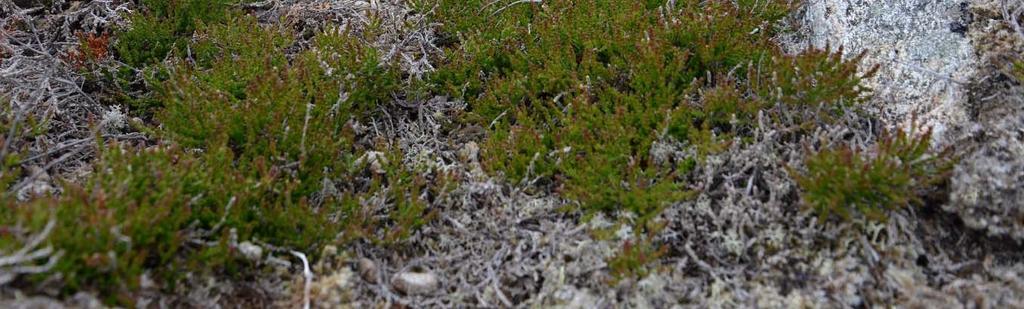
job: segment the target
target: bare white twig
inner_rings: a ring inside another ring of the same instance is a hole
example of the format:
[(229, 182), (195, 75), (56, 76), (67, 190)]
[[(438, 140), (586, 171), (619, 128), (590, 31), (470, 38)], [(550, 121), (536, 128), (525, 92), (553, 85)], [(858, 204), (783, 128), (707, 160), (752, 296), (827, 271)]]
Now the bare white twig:
[(500, 8), (492, 13), (491, 16), (493, 16), (497, 15), (503, 11), (512, 7), (513, 6), (520, 4), (527, 3), (531, 3), (538, 4), (543, 3), (543, 0), (517, 0), (501, 8)]
[[(42, 230), (29, 238), (22, 247), (12, 253), (0, 252), (0, 286), (10, 282), (20, 275), (43, 273), (49, 271), (63, 255), (62, 251), (54, 251), (52, 246), (39, 247), (49, 236), (56, 224), (56, 220), (51, 218)], [(40, 259), (46, 259), (43, 264), (39, 264)]]
[(291, 254), (297, 257), (302, 261), (303, 267), (303, 276), (305, 280), (304, 285), (304, 302), (303, 309), (310, 309), (310, 299), (311, 287), (313, 279), (313, 274), (310, 268), (308, 259), (305, 254), (297, 251), (290, 251)]

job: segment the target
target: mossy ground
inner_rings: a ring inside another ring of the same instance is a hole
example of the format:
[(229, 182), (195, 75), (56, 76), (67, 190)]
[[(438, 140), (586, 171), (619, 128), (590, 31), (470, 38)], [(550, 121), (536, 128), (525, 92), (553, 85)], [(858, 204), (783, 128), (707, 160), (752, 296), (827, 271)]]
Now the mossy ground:
[[(293, 23), (261, 23), (240, 1), (151, 0), (139, 2), (127, 26), (102, 34), (84, 34), (74, 60), (112, 105), (121, 106), (140, 119), (133, 123), (149, 140), (132, 143), (95, 137), (93, 170), (83, 181), (62, 183), (63, 193), (19, 201), (8, 191), (0, 208), (0, 226), (18, 226), (19, 231), (0, 233), (0, 252), (12, 251), (51, 220), (58, 222), (48, 241), (64, 255), (51, 270), (19, 279), (39, 283), (61, 274), (61, 294), (94, 291), (110, 304), (132, 305), (145, 277), (157, 280), (157, 289), (172, 294), (183, 272), (232, 277), (261, 271), (263, 265), (239, 253), (239, 240), (308, 253), (315, 260), (323, 247), (366, 242), (397, 249), (421, 227), (430, 224), (444, 205), (434, 205), (460, 180), (440, 170), (404, 165), (402, 150), (365, 132), (378, 118), (394, 115), (395, 102), (438, 96), (467, 103), (452, 127), (483, 129), (479, 163), (488, 176), (525, 187), (528, 192), (568, 200), (562, 212), (628, 218), (636, 235), (606, 261), (615, 279), (638, 279), (657, 271), (660, 258), (680, 252), (654, 240), (666, 225), (657, 219), (667, 207), (692, 200), (700, 191), (698, 168), (715, 156), (760, 142), (763, 127), (786, 127), (780, 135), (787, 143), (806, 142), (819, 126), (837, 125), (871, 96), (862, 83), (874, 70), (858, 70), (859, 55), (842, 55), (842, 49), (809, 49), (797, 54), (785, 54), (775, 40), (796, 4), (785, 1), (656, 1), (588, 0), (496, 4), (490, 1), (438, 0), (412, 3), (422, 16), (437, 21), (439, 55), (432, 55), (433, 70), (418, 77), (400, 69), (403, 59), (373, 44), (382, 33), (329, 26), (297, 33)], [(799, 198), (783, 197), (791, 205), (802, 203), (825, 219), (885, 218), (885, 213), (910, 205), (936, 189), (946, 171), (930, 153), (928, 138), (898, 134), (874, 142), (874, 154), (846, 146), (818, 147), (789, 171), (801, 189)], [(26, 175), (18, 159), (29, 153), (0, 135), (4, 156), (0, 184), (9, 188)], [(18, 139), (30, 140), (41, 125), (30, 120), (14, 120), (5, 111), (0, 127)], [(668, 142), (694, 150), (672, 160), (657, 160), (653, 148)], [(112, 58), (121, 64), (113, 67), (97, 65)], [(370, 200), (382, 201), (383, 209), (367, 206)]]

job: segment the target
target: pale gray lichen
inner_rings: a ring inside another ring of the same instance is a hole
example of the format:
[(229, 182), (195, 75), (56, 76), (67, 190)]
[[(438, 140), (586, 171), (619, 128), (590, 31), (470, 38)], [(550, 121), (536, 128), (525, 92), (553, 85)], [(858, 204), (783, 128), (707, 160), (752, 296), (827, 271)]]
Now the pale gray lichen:
[[(41, 126), (42, 135), (36, 136), (19, 132), (19, 136), (13, 136), (13, 132), (2, 132), (15, 137), (0, 153), (6, 154), (7, 150), (27, 149), (25, 164), (34, 164), (42, 167), (42, 172), (27, 174), (11, 190), (18, 191), (37, 184), (41, 181), (52, 182), (51, 178), (41, 179), (43, 175), (57, 176), (71, 173), (87, 165), (92, 158), (94, 131), (96, 125), (106, 138), (140, 138), (136, 135), (119, 134), (126, 125), (126, 120), (120, 110), (102, 104), (96, 93), (91, 93), (85, 88), (86, 76), (67, 59), (79, 44), (80, 34), (85, 32), (98, 33), (126, 24), (125, 15), (132, 5), (121, 1), (103, 0), (85, 2), (77, 1), (53, 0), (44, 4), (26, 0), (20, 6), (8, 1), (0, 1), (0, 68), (0, 104), (9, 104), (9, 109), (14, 115), (14, 127), (25, 128), (30, 119)], [(102, 63), (107, 66), (117, 66), (113, 63)]]

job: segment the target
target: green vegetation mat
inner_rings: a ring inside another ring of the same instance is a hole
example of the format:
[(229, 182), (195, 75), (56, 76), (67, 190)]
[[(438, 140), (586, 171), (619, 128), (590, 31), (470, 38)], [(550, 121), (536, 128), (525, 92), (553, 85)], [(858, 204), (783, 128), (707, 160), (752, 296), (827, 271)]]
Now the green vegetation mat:
[[(53, 219), (56, 223), (48, 241), (64, 255), (50, 271), (29, 277), (38, 282), (62, 272), (61, 294), (95, 290), (110, 304), (131, 305), (143, 274), (162, 283), (168, 293), (187, 271), (235, 277), (254, 270), (234, 245), (241, 239), (313, 254), (325, 246), (361, 241), (393, 246), (434, 218), (430, 201), (459, 184), (449, 174), (404, 165), (400, 149), (382, 141), (368, 141), (357, 127), (384, 113), (397, 98), (442, 96), (468, 105), (457, 117), (458, 126), (482, 128), (480, 163), (487, 174), (571, 201), (565, 210), (585, 215), (629, 213), (640, 221), (638, 235), (661, 228), (655, 219), (666, 205), (691, 198), (694, 166), (735, 144), (752, 142), (754, 128), (766, 121), (786, 122), (791, 140), (857, 110), (871, 95), (861, 82), (874, 71), (858, 69), (859, 56), (814, 48), (788, 55), (776, 42), (794, 5), (782, 0), (696, 1), (572, 0), (499, 6), (488, 0), (428, 0), (411, 4), (437, 23), (439, 53), (431, 58), (434, 69), (417, 78), (401, 70), (401, 60), (373, 44), (384, 30), (370, 29), (358, 33), (332, 28), (297, 33), (290, 25), (261, 22), (234, 0), (143, 0), (129, 17), (130, 27), (84, 38), (78, 61), (84, 69), (105, 56), (119, 60), (123, 67), (88, 72), (88, 78), (107, 94), (104, 104), (124, 106), (137, 118), (130, 124), (153, 141), (146, 143), (110, 142), (97, 133), (93, 170), (79, 182), (64, 182), (61, 195), (19, 201), (8, 191), (0, 204), (0, 226), (19, 226), (20, 232), (0, 230), (0, 252), (14, 251), (24, 243), (25, 231), (40, 231)], [(869, 152), (841, 145), (807, 153), (806, 166), (790, 169), (803, 194), (792, 203), (806, 205), (825, 221), (862, 215), (882, 219), (886, 211), (920, 203), (922, 193), (942, 183), (950, 165), (929, 155), (929, 136), (895, 132)], [(642, 276), (649, 270), (644, 266), (665, 251), (642, 239), (626, 245), (610, 265), (617, 276)], [(5, 147), (0, 185), (11, 188), (27, 173), (19, 164), (28, 151)], [(650, 151), (659, 142), (694, 146), (696, 151), (683, 160), (655, 160)], [(1, 132), (18, 132), (17, 140), (40, 134), (39, 124), (0, 118)], [(382, 216), (363, 205), (370, 198), (383, 198), (389, 206)]]

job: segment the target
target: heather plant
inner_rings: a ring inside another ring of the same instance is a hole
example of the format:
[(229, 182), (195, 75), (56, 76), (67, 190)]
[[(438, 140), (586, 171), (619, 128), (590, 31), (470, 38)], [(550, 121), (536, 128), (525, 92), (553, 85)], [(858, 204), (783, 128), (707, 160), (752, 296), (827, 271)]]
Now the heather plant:
[(1019, 82), (1023, 84), (1024, 84), (1024, 60), (1017, 60), (1013, 62), (1012, 70), (1012, 74), (1015, 79)]
[(621, 250), (614, 256), (607, 261), (612, 277), (612, 284), (625, 279), (633, 279), (642, 278), (655, 271), (651, 266), (652, 263), (657, 261), (668, 252), (668, 247), (664, 246), (658, 246), (648, 239), (639, 239), (635, 241), (629, 240), (623, 242)]
[[(236, 17), (221, 25), (212, 25), (199, 31), (202, 39), (194, 43), (194, 63), (186, 63), (169, 69), (170, 78), (156, 88), (165, 108), (155, 117), (162, 124), (160, 134), (185, 146), (209, 150), (224, 149), (233, 155), (232, 167), (245, 171), (266, 171), (266, 174), (244, 174), (255, 179), (274, 179), (266, 198), (249, 204), (255, 207), (287, 210), (281, 217), (271, 216), (258, 217), (255, 234), (265, 239), (288, 234), (294, 228), (287, 216), (325, 212), (336, 217), (361, 215), (356, 196), (370, 196), (386, 187), (391, 188), (391, 194), (419, 193), (434, 185), (443, 186), (443, 180), (432, 183), (412, 180), (402, 166), (391, 166), (383, 176), (375, 175), (367, 185), (370, 189), (359, 189), (354, 184), (363, 182), (360, 172), (369, 162), (355, 159), (364, 157), (365, 145), (357, 146), (351, 123), (362, 119), (380, 104), (390, 99), (402, 84), (398, 72), (379, 61), (378, 52), (345, 32), (327, 31), (316, 36), (310, 49), (285, 57), (292, 35), (282, 28), (262, 29), (252, 17)], [(394, 209), (389, 215), (395, 223), (392, 230), (401, 232), (387, 240), (399, 241), (425, 221), (426, 206), (419, 194), (412, 196), (396, 196), (388, 200)], [(280, 244), (303, 248), (322, 243), (299, 239), (282, 239)], [(350, 187), (338, 194), (325, 196), (324, 191), (339, 190), (325, 184), (333, 182)]]
[[(104, 67), (86, 72), (85, 76), (103, 89), (103, 95), (109, 103), (125, 106), (131, 114), (149, 119), (162, 107), (163, 102), (154, 97), (152, 86), (162, 83), (169, 77), (163, 62), (170, 59), (181, 59), (192, 60), (194, 50), (193, 41), (196, 31), (214, 25), (225, 25), (243, 14), (238, 5), (245, 1), (233, 0), (146, 0), (139, 1), (137, 10), (127, 17), (130, 21), (129, 26), (115, 30), (109, 43), (103, 48), (108, 48), (116, 57), (118, 65)], [(88, 45), (90, 50), (99, 49), (94, 39)]]
[(238, 14), (231, 8), (241, 1), (235, 0), (142, 0), (140, 4), (140, 10), (130, 17), (132, 26), (116, 34), (117, 40), (115, 47), (120, 59), (129, 65), (135, 67), (142, 67), (160, 62), (166, 58), (171, 51), (187, 51), (188, 40), (192, 37), (194, 31), (203, 24), (222, 23)]
[(842, 60), (843, 49), (833, 52), (827, 47), (823, 49), (809, 48), (795, 56), (780, 56), (773, 59), (772, 72), (763, 78), (752, 78), (753, 86), (759, 97), (780, 101), (789, 105), (834, 108), (855, 106), (865, 102), (868, 98), (869, 89), (862, 84), (863, 80), (872, 76), (877, 72), (877, 65), (859, 74), (857, 65), (866, 54), (864, 51), (848, 60)]
[(40, 121), (36, 118), (26, 114), (25, 110), (21, 110), (4, 100), (0, 100), (0, 189), (4, 190), (0, 194), (0, 199), (14, 199), (13, 193), (8, 191), (22, 175), (23, 171), (22, 165), (28, 150), (28, 141), (42, 134), (48, 129), (47, 121)]
[(930, 132), (918, 135), (897, 132), (883, 137), (869, 152), (858, 151), (847, 146), (823, 150), (809, 155), (806, 161), (806, 172), (796, 174), (796, 180), (801, 189), (801, 199), (805, 205), (814, 209), (821, 219), (837, 216), (846, 220), (858, 215), (877, 220), (885, 220), (886, 212), (922, 203), (922, 197), (933, 190), (947, 178), (952, 166), (949, 159), (929, 152), (931, 136)]
[[(68, 293), (85, 290), (95, 292), (111, 304), (132, 304), (144, 278), (152, 279), (160, 290), (173, 291), (185, 273), (233, 276), (244, 273), (260, 262), (247, 259), (238, 251), (238, 241), (247, 240), (310, 253), (311, 259), (325, 245), (360, 239), (387, 245), (400, 243), (431, 219), (428, 203), (444, 194), (446, 181), (441, 175), (429, 180), (406, 170), (398, 163), (388, 164), (384, 172), (364, 180), (357, 175), (340, 176), (336, 182), (365, 185), (367, 190), (330, 187), (335, 193), (321, 195), (316, 201), (293, 195), (301, 185), (291, 173), (261, 161), (246, 169), (239, 168), (240, 159), (228, 147), (208, 148), (201, 152), (186, 151), (178, 147), (162, 145), (145, 148), (114, 143), (99, 148), (100, 157), (89, 179), (80, 186), (68, 182), (62, 196), (41, 198), (19, 205), (7, 199), (0, 209), (0, 226), (39, 231), (52, 219), (56, 224), (46, 241), (62, 255), (52, 270), (29, 278), (38, 281), (51, 280), (54, 273), (60, 274), (61, 290)], [(0, 250), (11, 251), (23, 242), (17, 233), (0, 233)], [(359, 201), (384, 196), (382, 213), (374, 214)], [(348, 238), (340, 238), (344, 231)]]
[(654, 166), (649, 154), (653, 142), (670, 137), (697, 146), (701, 155), (722, 150), (734, 138), (748, 135), (758, 112), (780, 104), (801, 108), (853, 105), (862, 101), (865, 94), (856, 67), (859, 57), (844, 61), (838, 53), (813, 49), (794, 56), (784, 55), (772, 40), (790, 7), (784, 1), (678, 1), (668, 5), (658, 1), (567, 1), (540, 5), (523, 3), (506, 7), (492, 7), (485, 1), (439, 1), (438, 18), (452, 21), (444, 25), (445, 36), (451, 39), (446, 65), (431, 76), (439, 90), (470, 102), (470, 118), (491, 129), (483, 147), (485, 168), (515, 181), (524, 180), (564, 194), (589, 211), (629, 210), (646, 219), (659, 211), (662, 204), (687, 197), (682, 178), (688, 165), (672, 167)]
[[(108, 56), (126, 64), (100, 77), (117, 85), (115, 104), (127, 105), (153, 125), (140, 129), (159, 142), (99, 143), (93, 171), (81, 184), (67, 183), (63, 194), (19, 203), (11, 199), (0, 200), (0, 226), (21, 228), (13, 233), (0, 229), (0, 252), (21, 245), (25, 231), (43, 231), (51, 219), (57, 222), (48, 240), (63, 256), (50, 272), (30, 277), (40, 283), (58, 277), (65, 294), (92, 289), (112, 304), (131, 305), (145, 278), (154, 279), (159, 289), (168, 290), (187, 272), (234, 276), (262, 262), (241, 257), (239, 240), (310, 253), (314, 260), (324, 245), (358, 240), (381, 246), (399, 245), (436, 216), (432, 205), (447, 198), (449, 175), (404, 167), (402, 152), (363, 135), (372, 115), (398, 98), (414, 99), (428, 95), (449, 96), (469, 103), (458, 124), (486, 128), (480, 161), (487, 172), (573, 201), (585, 213), (629, 213), (635, 220), (635, 237), (606, 262), (614, 279), (644, 277), (670, 248), (653, 240), (659, 229), (654, 219), (666, 205), (691, 197), (692, 170), (706, 157), (750, 140), (760, 119), (800, 125), (782, 134), (796, 135), (865, 101), (869, 92), (861, 82), (874, 71), (857, 72), (861, 55), (843, 59), (842, 50), (812, 49), (789, 56), (773, 42), (793, 4), (786, 0), (638, 1), (616, 0), (518, 1), (501, 4), (488, 0), (438, 0), (413, 3), (440, 22), (437, 44), (446, 54), (431, 61), (436, 70), (417, 80), (382, 58), (393, 53), (371, 47), (382, 29), (372, 21), (358, 36), (330, 27), (296, 41), (290, 27), (264, 25), (238, 8), (239, 0), (142, 0), (128, 27), (111, 33), (82, 35), (79, 53), (71, 55), (73, 64), (85, 66)], [(812, 153), (803, 172), (795, 172), (803, 202), (823, 215), (882, 217), (885, 211), (915, 203), (942, 178), (949, 166), (929, 153), (928, 137), (897, 134), (882, 139), (870, 152), (841, 147)], [(6, 188), (21, 175), (21, 148), (10, 148), (11, 136), (22, 138), (37, 124), (14, 121), (5, 110), (0, 125), (2, 152), (0, 186)], [(656, 142), (678, 142), (697, 151), (680, 164), (658, 164), (650, 154)]]
[[(229, 266), (244, 262), (229, 241), (233, 237), (256, 239), (301, 250), (309, 250), (333, 240), (341, 225), (328, 218), (331, 208), (325, 207), (318, 213), (299, 201), (293, 202), (280, 198), (296, 187), (268, 166), (257, 170), (240, 170), (233, 165), (235, 159), (227, 149), (209, 149), (201, 155), (194, 155), (177, 148), (160, 146), (142, 150), (124, 145), (111, 144), (102, 148), (95, 171), (84, 185), (67, 184), (65, 193), (59, 197), (38, 199), (23, 205), (6, 205), (3, 225), (39, 228), (52, 216), (58, 223), (48, 241), (64, 254), (53, 270), (61, 275), (64, 291), (94, 290), (113, 303), (132, 303), (131, 292), (139, 290), (141, 276), (146, 273), (164, 287), (172, 287), (183, 271), (216, 272), (230, 270)], [(158, 265), (159, 271), (149, 271)]]
[[(364, 118), (401, 86), (400, 76), (389, 64), (381, 63), (377, 51), (345, 32), (329, 31), (316, 35), (311, 48), (290, 52), (292, 34), (282, 28), (260, 26), (253, 17), (227, 14), (213, 23), (184, 27), (196, 35), (189, 42), (190, 58), (150, 65), (167, 75), (152, 81), (152, 98), (160, 103), (154, 110), (156, 126), (143, 130), (162, 141), (154, 146), (115, 143), (97, 147), (98, 158), (92, 172), (82, 184), (65, 183), (65, 192), (57, 197), (40, 197), (23, 204), (5, 198), (0, 226), (22, 226), (37, 231), (51, 218), (57, 221), (48, 241), (65, 255), (51, 271), (28, 278), (42, 282), (59, 272), (62, 292), (94, 291), (111, 304), (132, 305), (145, 277), (156, 280), (158, 289), (172, 291), (183, 273), (197, 273), (232, 276), (260, 262), (244, 259), (236, 247), (241, 239), (309, 253), (313, 259), (324, 245), (341, 243), (341, 232), (360, 228), (370, 231), (358, 236), (373, 241), (397, 245), (431, 219), (429, 203), (445, 192), (444, 175), (423, 176), (407, 170), (396, 156), (382, 173), (370, 172), (371, 162), (355, 160), (375, 146), (357, 145), (351, 124)], [(4, 156), (3, 180), (18, 178), (17, 155)], [(1, 234), (0, 249), (14, 248), (21, 242), (12, 234)], [(374, 206), (381, 210), (367, 214), (364, 203), (376, 196), (385, 196)]]
[(259, 27), (251, 17), (240, 17), (229, 25), (212, 26), (203, 32), (204, 39), (196, 44), (196, 66), (182, 65), (171, 69), (171, 77), (156, 89), (165, 107), (156, 117), (169, 138), (189, 147), (229, 147), (238, 158), (239, 168), (248, 169), (254, 164), (267, 164), (273, 166), (289, 166), (281, 172), (293, 173), (299, 190), (293, 193), (296, 200), (320, 190), (321, 179), (345, 173), (356, 155), (349, 122), (388, 98), (399, 84), (399, 77), (392, 70), (380, 65), (375, 50), (363, 47), (345, 33), (326, 33), (316, 39), (316, 47), (297, 55), (291, 60), (286, 59), (284, 49), (290, 45), (288, 34), (281, 28), (255, 32), (248, 30)]

